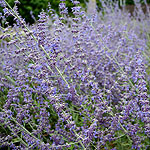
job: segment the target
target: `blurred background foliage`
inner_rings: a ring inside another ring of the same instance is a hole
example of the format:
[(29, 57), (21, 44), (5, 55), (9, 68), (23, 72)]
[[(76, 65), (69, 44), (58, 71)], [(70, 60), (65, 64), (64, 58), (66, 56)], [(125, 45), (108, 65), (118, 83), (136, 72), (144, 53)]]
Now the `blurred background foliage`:
[[(26, 22), (30, 24), (33, 24), (35, 21), (31, 15), (31, 11), (36, 20), (38, 19), (38, 14), (43, 10), (41, 9), (46, 10), (47, 10), (49, 1), (52, 7), (52, 10), (53, 8), (58, 15), (59, 13), (59, 6), (60, 0), (19, 0), (21, 4), (19, 5), (18, 6), (20, 15), (24, 18), (25, 18)], [(71, 7), (73, 7), (73, 3), (72, 5), (71, 0), (66, 0), (66, 5), (68, 8), (69, 15), (71, 15)], [(88, 0), (77, 0), (80, 1), (81, 6), (86, 9), (87, 4), (86, 6), (86, 4), (90, 1)], [(97, 8), (98, 11), (100, 11), (102, 6), (101, 5), (100, 0), (96, 0)], [(134, 1), (132, 0), (126, 0), (126, 5), (134, 5)], [(14, 0), (7, 0), (7, 1), (12, 7), (14, 4)], [(10, 16), (8, 19), (8, 21), (11, 25), (13, 24), (13, 20)], [(2, 10), (2, 7), (0, 7), (0, 12), (4, 12)], [(111, 0), (114, 1), (124, 1), (122, 0)], [(140, 0), (140, 1), (142, 4), (144, 0)], [(148, 3), (150, 3), (150, 0), (147, 0)]]

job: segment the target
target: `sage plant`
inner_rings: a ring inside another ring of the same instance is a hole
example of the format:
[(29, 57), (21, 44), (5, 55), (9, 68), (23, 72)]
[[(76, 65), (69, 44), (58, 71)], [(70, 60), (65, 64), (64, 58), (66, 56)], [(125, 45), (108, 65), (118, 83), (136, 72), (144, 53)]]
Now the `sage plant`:
[[(124, 149), (149, 149), (150, 143), (149, 139), (150, 135), (149, 120), (150, 116), (149, 95), (149, 80), (147, 71), (149, 63), (148, 38), (149, 28), (143, 28), (149, 25), (149, 15), (144, 15), (141, 7), (139, 3), (135, 0), (136, 8), (142, 12), (138, 13), (136, 9), (133, 17), (124, 8), (122, 4), (123, 10), (119, 9), (118, 3), (110, 4), (108, 1), (102, 2), (104, 12), (95, 12), (89, 17), (80, 5), (79, 1), (73, 0), (71, 1), (73, 5), (72, 10), (73, 17), (69, 16), (65, 0), (60, 0), (59, 8), (60, 12), (60, 16), (55, 15), (50, 3), (47, 12), (43, 10), (39, 15), (39, 19), (36, 24), (31, 26), (27, 25), (24, 19), (19, 15), (18, 10), (19, 1), (15, 1), (13, 9), (5, 0), (1, 0), (1, 5), (4, 11), (4, 16), (0, 17), (5, 20), (5, 26), (1, 25), (0, 30), (1, 34), (0, 39), (1, 44), (0, 49), (0, 98), (3, 100), (0, 103), (0, 148), (23, 149), (39, 149), (43, 150), (64, 149), (99, 149), (109, 149), (113, 150)], [(6, 20), (7, 16), (13, 16), (16, 22), (11, 28)], [(49, 22), (53, 23), (49, 27)]]

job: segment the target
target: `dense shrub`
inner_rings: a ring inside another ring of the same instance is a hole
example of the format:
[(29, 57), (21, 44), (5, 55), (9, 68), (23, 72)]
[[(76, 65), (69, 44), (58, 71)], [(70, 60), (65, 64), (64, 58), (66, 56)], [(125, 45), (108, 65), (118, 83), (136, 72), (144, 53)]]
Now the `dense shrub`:
[[(149, 84), (150, 80), (147, 71), (149, 67), (149, 34), (150, 16), (143, 13), (141, 7), (136, 3), (136, 8), (133, 17), (124, 9), (120, 10), (117, 4), (111, 5), (106, 1), (102, 3), (104, 9), (105, 15), (101, 12), (94, 11), (92, 17), (87, 16), (80, 6), (78, 1), (73, 1), (72, 13), (75, 14), (73, 18), (67, 17), (67, 10), (64, 0), (59, 4), (61, 17), (55, 16), (53, 11), (49, 5), (48, 13), (43, 11), (39, 14), (39, 18), (37, 24), (31, 26), (27, 25), (18, 12), (17, 5), (12, 9), (5, 0), (0, 0), (4, 10), (5, 16), (13, 15), (15, 19), (16, 23), (13, 28), (9, 26), (5, 28), (1, 27), (0, 65), (0, 148), (23, 149), (30, 149), (51, 150), (56, 149), (85, 150), (106, 149), (117, 150), (124, 149), (128, 150), (132, 149), (145, 150), (150, 148), (150, 123)], [(49, 30), (48, 25), (50, 18), (54, 22)]]

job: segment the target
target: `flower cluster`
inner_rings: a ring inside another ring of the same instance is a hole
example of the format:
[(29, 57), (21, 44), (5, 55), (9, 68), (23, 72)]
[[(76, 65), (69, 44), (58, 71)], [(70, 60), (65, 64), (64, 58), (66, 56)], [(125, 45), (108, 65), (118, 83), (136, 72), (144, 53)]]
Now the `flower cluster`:
[[(121, 11), (117, 3), (111, 4), (108, 1), (102, 2), (104, 12), (93, 12), (89, 18), (84, 11), (77, 0), (72, 0), (73, 7), (72, 10), (74, 17), (69, 17), (66, 5), (65, 0), (61, 0), (59, 7), (60, 13), (60, 17), (54, 15), (53, 11), (50, 4), (47, 12), (42, 11), (39, 15), (39, 19), (35, 25), (28, 26), (18, 13), (17, 8), (18, 0), (14, 8), (10, 7), (6, 0), (2, 0), (5, 16), (1, 17), (5, 19), (9, 15), (15, 16), (16, 24), (11, 28), (6, 21), (5, 28), (1, 24), (0, 31), (0, 99), (3, 99), (0, 103), (0, 148), (23, 149), (39, 149), (43, 150), (68, 149), (87, 149), (91, 150), (96, 149), (109, 149), (113, 150), (122, 149), (149, 149), (150, 125), (149, 79), (146, 66), (147, 67), (149, 62), (148, 49), (148, 38), (149, 28), (144, 28), (149, 26), (149, 16), (139, 13), (135, 10), (134, 16), (130, 16), (123, 5)], [(142, 11), (140, 5), (136, 1), (136, 7)], [(50, 21), (53, 23), (49, 26)]]

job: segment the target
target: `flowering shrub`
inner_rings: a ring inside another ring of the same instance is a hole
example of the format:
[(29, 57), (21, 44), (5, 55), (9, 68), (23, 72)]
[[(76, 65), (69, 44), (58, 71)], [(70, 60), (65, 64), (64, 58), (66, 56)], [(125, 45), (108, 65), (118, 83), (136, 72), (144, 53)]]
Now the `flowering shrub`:
[[(133, 17), (124, 9), (120, 10), (117, 4), (109, 5), (108, 1), (102, 3), (106, 14), (94, 12), (91, 17), (87, 17), (86, 13), (82, 9), (78, 1), (72, 1), (73, 5), (72, 11), (75, 17), (72, 18), (68, 16), (65, 0), (61, 0), (59, 5), (61, 16), (56, 18), (49, 4), (49, 16), (43, 11), (40, 13), (38, 23), (32, 26), (28, 26), (18, 13), (17, 8), (18, 0), (12, 9), (5, 0), (0, 0), (1, 3), (4, 8), (5, 17), (12, 15), (16, 23), (13, 27), (1, 28), (2, 36), (1, 34), (0, 59), (0, 128), (0, 145), (1, 149), (7, 148), (16, 149), (38, 149), (42, 150), (65, 149), (82, 149), (86, 150), (99, 149), (111, 150), (130, 149), (144, 150), (150, 148), (150, 116), (149, 93), (149, 79), (147, 71), (149, 60), (148, 42), (149, 36), (149, 15), (144, 15), (138, 3), (135, 3), (139, 11), (135, 10)], [(54, 21), (50, 29), (48, 27), (49, 18)]]

